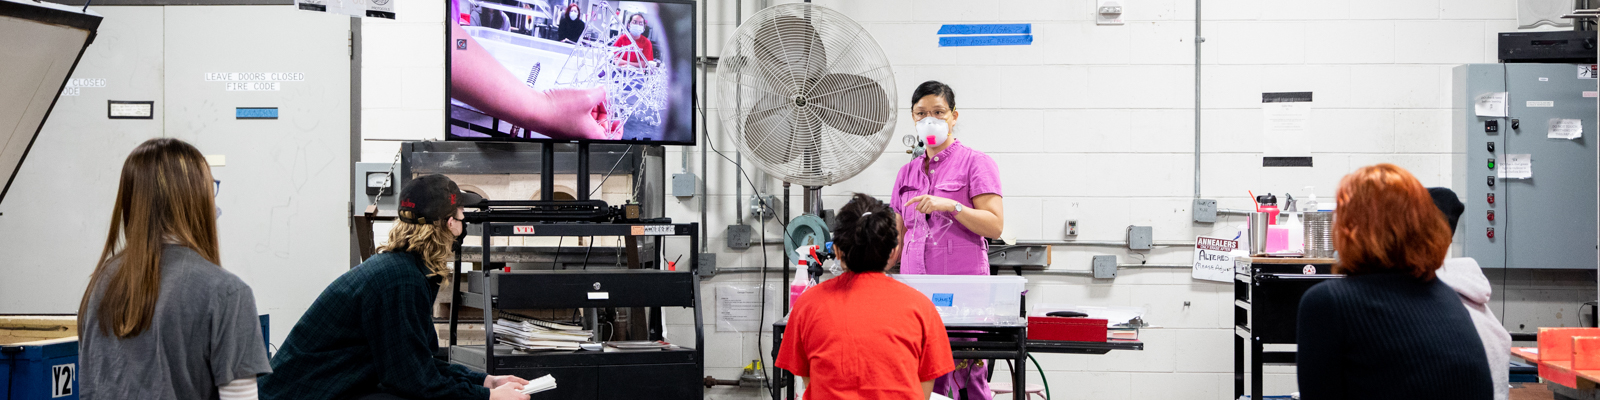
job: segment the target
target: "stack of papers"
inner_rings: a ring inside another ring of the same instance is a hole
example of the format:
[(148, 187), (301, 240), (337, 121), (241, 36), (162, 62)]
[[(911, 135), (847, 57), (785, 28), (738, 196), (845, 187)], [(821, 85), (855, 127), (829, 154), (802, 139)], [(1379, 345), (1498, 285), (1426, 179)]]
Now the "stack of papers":
[(580, 350), (580, 344), (590, 341), (591, 332), (576, 326), (545, 321), (529, 319), (517, 321), (500, 317), (496, 322), (494, 328), (496, 343), (509, 345), (519, 350), (530, 351)]
[(520, 392), (525, 395), (529, 395), (554, 389), (557, 387), (555, 380), (552, 376), (548, 375), (543, 376), (543, 377), (530, 381)]
[(675, 346), (663, 341), (611, 341), (605, 343), (606, 351), (657, 351), (671, 348)]

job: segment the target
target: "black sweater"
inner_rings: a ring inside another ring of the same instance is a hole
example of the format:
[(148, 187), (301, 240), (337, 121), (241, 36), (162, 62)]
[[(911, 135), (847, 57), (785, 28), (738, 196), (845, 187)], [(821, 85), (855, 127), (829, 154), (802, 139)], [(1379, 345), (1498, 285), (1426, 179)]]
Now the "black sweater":
[(412, 253), (386, 252), (374, 256), (334, 280), (317, 298), (294, 326), (280, 351), (271, 359), (274, 373), (260, 379), (259, 397), (264, 400), (326, 400), (347, 399), (384, 391), (408, 399), (488, 399), (490, 390), (482, 385), (487, 375), (436, 359), (438, 342), (431, 311), (440, 285), (440, 277), (430, 277), (421, 259)]
[(1491, 378), (1482, 344), (1469, 315), (1456, 294), (1450, 287), (1436, 279), (1424, 281), (1399, 273), (1374, 273), (1332, 280), (1316, 285), (1305, 294), (1299, 305), (1297, 362), (1299, 389), (1304, 400), (1342, 399), (1418, 399), (1489, 400), (1493, 395)]

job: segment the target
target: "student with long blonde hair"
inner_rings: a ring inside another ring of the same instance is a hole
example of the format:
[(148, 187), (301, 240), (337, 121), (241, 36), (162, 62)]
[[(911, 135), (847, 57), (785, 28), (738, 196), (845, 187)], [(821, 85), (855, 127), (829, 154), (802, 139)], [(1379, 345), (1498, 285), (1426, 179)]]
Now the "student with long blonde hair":
[(191, 145), (173, 138), (150, 139), (133, 150), (123, 166), (106, 243), (78, 309), (81, 399), (256, 399), (256, 377), (270, 372), (251, 287), (220, 266), (216, 223), (218, 212), (213, 199), (221, 182), (213, 179), (203, 155)]
[(478, 196), (461, 191), (455, 183), (443, 175), (426, 175), (407, 182), (399, 197), (398, 220), (380, 252), (336, 279), (321, 294), (293, 328), (283, 346), (271, 361), (277, 372), (261, 380), (264, 400), (400, 400), (463, 399), (528, 400), (528, 396), (518, 392), (527, 381), (515, 376), (491, 376), (433, 358), (439, 347), (431, 310), (443, 279), (452, 272), (446, 263), (456, 237), (464, 233), (462, 206), (481, 202)]

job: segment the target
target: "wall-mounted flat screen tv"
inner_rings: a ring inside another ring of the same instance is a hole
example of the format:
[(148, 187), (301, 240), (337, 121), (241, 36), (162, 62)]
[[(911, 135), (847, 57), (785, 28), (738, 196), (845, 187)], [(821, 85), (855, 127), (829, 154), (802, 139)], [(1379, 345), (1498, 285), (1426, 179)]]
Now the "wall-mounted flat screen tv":
[(447, 0), (447, 140), (529, 141), (583, 141), (620, 143), (693, 145), (695, 141), (694, 98), (695, 6), (686, 0), (622, 1), (592, 0)]

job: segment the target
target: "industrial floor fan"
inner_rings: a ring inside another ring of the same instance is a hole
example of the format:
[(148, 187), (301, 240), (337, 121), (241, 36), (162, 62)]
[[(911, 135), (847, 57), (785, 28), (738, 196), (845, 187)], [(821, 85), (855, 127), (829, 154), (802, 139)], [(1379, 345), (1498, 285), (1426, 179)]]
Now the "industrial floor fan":
[(717, 72), (720, 122), (726, 134), (758, 168), (785, 182), (804, 186), (803, 214), (787, 222), (785, 249), (790, 266), (797, 262), (796, 248), (830, 242), (830, 232), (822, 216), (821, 187), (849, 179), (873, 163), (884, 151), (895, 126), (895, 80), (885, 54), (864, 28), (839, 12), (806, 2), (767, 7), (742, 23), (725, 44)]

